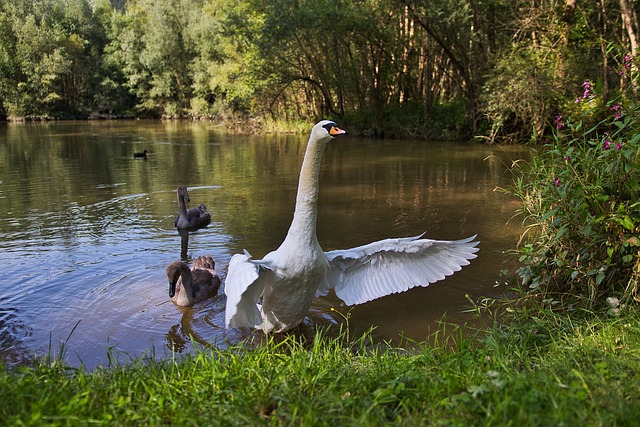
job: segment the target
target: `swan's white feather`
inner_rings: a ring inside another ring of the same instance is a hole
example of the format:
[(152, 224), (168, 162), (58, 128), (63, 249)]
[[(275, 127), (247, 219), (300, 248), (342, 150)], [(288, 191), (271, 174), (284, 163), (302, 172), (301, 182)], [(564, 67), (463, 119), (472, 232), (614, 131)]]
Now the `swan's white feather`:
[(330, 267), (328, 286), (334, 288), (337, 296), (348, 305), (359, 304), (391, 294), (402, 292), (417, 286), (425, 286), (445, 278), (469, 264), (469, 260), (475, 258), (476, 246), (479, 242), (472, 240), (477, 236), (455, 241), (444, 241), (423, 239), (417, 236), (408, 238), (386, 239), (351, 249), (326, 252)]
[(225, 318), (227, 327), (256, 327), (262, 323), (261, 313), (258, 304), (264, 288), (264, 283), (260, 281), (260, 271), (266, 269), (266, 265), (254, 262), (246, 250), (244, 254), (237, 254), (232, 257), (229, 264), (228, 272), (225, 284), (225, 292), (227, 299)]

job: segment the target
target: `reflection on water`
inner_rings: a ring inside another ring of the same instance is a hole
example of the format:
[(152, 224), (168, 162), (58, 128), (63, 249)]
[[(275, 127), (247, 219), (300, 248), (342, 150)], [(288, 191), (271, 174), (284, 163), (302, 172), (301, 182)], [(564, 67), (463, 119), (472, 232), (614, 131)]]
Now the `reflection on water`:
[(190, 234), (188, 230), (178, 230), (178, 232), (180, 236), (181, 242), (180, 259), (184, 261), (188, 261), (188, 250), (189, 234)]
[[(177, 258), (189, 262), (198, 255), (211, 255), (222, 278), (231, 255), (247, 248), (257, 259), (279, 246), (291, 221), (300, 165), (307, 136), (229, 136), (218, 132), (208, 123), (124, 121), (10, 124), (0, 129), (0, 260), (5, 270), (0, 285), (0, 356), (11, 365), (23, 362), (34, 354), (44, 355), (65, 339), (68, 363), (92, 366), (108, 363), (107, 353), (130, 357), (187, 352), (196, 344), (224, 347), (247, 336), (250, 332), (224, 329), (224, 294), (189, 308), (177, 308), (169, 299), (165, 267)], [(499, 293), (493, 288), (501, 270), (512, 267), (502, 253), (515, 247), (520, 223), (510, 220), (517, 204), (494, 188), (508, 185), (507, 165), (523, 154), (513, 147), (502, 148), (477, 145), (427, 143), (420, 141), (378, 141), (350, 137), (328, 145), (322, 165), (318, 225), (318, 239), (325, 250), (349, 248), (385, 238), (416, 235), (426, 231), (429, 238), (458, 239), (477, 233), (481, 242), (479, 256), (460, 272), (440, 283), (350, 308), (331, 295), (315, 301), (306, 325), (341, 323), (348, 314), (350, 327), (359, 331), (375, 326), (375, 336), (393, 340), (401, 334), (420, 341), (447, 313), (447, 320), (460, 323), (474, 320), (462, 311), (468, 307), (467, 294), (472, 298)], [(213, 218), (208, 228), (180, 235), (173, 226), (178, 209), (175, 192), (178, 185), (187, 185), (191, 197), (190, 208), (204, 202)], [(133, 152), (149, 151), (146, 159), (134, 159)]]

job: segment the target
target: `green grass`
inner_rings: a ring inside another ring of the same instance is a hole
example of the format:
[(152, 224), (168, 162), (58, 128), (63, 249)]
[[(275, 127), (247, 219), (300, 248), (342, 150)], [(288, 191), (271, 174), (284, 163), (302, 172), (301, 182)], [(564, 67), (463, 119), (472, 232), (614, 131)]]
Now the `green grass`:
[(460, 329), (446, 324), (432, 340), (404, 350), (370, 343), (368, 335), (354, 341), (344, 332), (336, 338), (321, 332), (308, 341), (292, 335), (252, 348), (243, 345), (226, 350), (205, 350), (185, 360), (141, 361), (88, 372), (82, 369), (70, 369), (58, 361), (44, 360), (35, 367), (0, 372), (0, 419), (6, 425), (317, 425), (321, 426), (414, 425), (636, 425), (640, 411), (640, 312), (625, 310), (617, 317), (599, 317), (590, 313), (557, 314), (538, 306), (535, 310), (511, 309), (509, 316), (473, 337), (463, 337)]

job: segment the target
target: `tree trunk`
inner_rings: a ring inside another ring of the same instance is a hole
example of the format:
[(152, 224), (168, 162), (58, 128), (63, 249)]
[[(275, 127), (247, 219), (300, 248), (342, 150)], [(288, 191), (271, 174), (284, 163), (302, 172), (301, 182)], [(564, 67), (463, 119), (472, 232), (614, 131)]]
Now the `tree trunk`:
[[(619, 0), (623, 27), (626, 31), (629, 40), (629, 44), (631, 52), (631, 58), (630, 69), (628, 70), (632, 75), (638, 73), (638, 62), (640, 59), (638, 56), (638, 33), (640, 30), (640, 26), (637, 12), (632, 5), (630, 0)], [(634, 93), (638, 91), (638, 87), (637, 80), (630, 80), (631, 85)], [(626, 73), (624, 79), (629, 75), (629, 73)]]
[(629, 38), (629, 42), (632, 56), (637, 62), (638, 48), (638, 36), (637, 32), (639, 28), (638, 15), (636, 11), (629, 0), (619, 0), (621, 11), (621, 15), (624, 29), (625, 29)]
[(608, 60), (606, 40), (606, 35), (608, 31), (608, 20), (605, 8), (605, 1), (599, 1), (599, 11), (600, 19), (598, 31), (600, 31), (600, 35), (599, 39), (600, 49), (602, 57), (602, 82), (603, 80), (602, 96), (606, 99), (608, 98), (609, 82), (607, 74), (608, 70)]
[(475, 133), (475, 128), (477, 124), (478, 115), (477, 84), (471, 62), (469, 48), (462, 47), (456, 44), (456, 40), (447, 39), (444, 35), (437, 32), (430, 17), (417, 11), (415, 6), (408, 0), (402, 0), (402, 2), (410, 13), (412, 18), (417, 25), (424, 30), (429, 37), (440, 47), (457, 75), (457, 84), (459, 92), (466, 98), (468, 115), (471, 117), (472, 133)]

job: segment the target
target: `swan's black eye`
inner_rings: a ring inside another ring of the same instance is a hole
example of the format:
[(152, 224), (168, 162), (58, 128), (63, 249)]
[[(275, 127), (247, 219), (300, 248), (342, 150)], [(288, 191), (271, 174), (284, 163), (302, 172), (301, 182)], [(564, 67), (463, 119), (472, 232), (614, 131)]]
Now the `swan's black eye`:
[(331, 129), (337, 125), (333, 122), (326, 123), (328, 124), (323, 125), (323, 127), (329, 134), (331, 133)]

